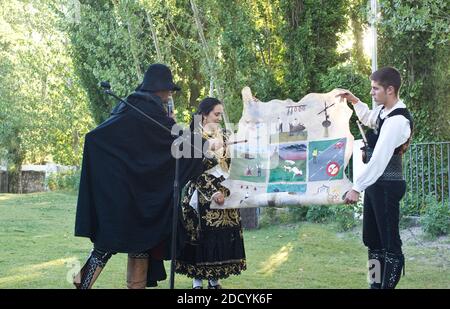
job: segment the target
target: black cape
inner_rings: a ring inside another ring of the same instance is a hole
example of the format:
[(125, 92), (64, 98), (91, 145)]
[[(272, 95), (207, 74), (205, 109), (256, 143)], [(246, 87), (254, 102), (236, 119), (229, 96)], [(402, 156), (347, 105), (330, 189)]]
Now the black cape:
[[(176, 139), (169, 133), (175, 123), (173, 119), (168, 117), (161, 101), (158, 97), (146, 92), (136, 91), (127, 98), (127, 102), (135, 106), (161, 124), (167, 131), (122, 102), (116, 106), (108, 119), (86, 135), (76, 216), (75, 231), (76, 236), (89, 237), (97, 248), (111, 252), (134, 253), (143, 252), (154, 247), (163, 241), (170, 240), (172, 224), (173, 185), (175, 170), (175, 160), (171, 154), (172, 142)], [(202, 173), (202, 159), (184, 159), (180, 160), (180, 189), (189, 181)]]

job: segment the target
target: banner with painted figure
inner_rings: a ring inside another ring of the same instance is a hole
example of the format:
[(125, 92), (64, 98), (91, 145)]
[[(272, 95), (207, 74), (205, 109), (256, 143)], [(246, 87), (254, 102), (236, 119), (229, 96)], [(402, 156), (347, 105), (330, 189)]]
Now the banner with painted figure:
[(232, 192), (225, 200), (225, 204), (221, 206), (212, 203), (211, 208), (238, 208), (276, 206), (329, 205), (343, 203), (343, 194), (353, 186), (345, 174), (345, 170), (351, 156), (354, 139), (350, 132), (349, 123), (352, 112), (345, 101), (335, 96), (341, 92), (337, 89), (325, 94), (314, 93), (309, 94), (296, 103), (291, 100), (272, 100), (268, 102), (262, 102), (253, 97), (250, 88), (246, 87), (242, 90), (243, 106), (243, 113), (238, 125), (238, 130), (230, 140), (246, 142), (230, 145), (228, 150), (232, 159), (227, 178), (222, 184)]

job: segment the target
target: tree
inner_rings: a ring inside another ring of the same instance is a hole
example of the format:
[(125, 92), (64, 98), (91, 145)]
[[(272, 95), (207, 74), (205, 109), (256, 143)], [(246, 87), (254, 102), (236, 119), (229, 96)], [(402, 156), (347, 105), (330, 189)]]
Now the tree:
[(391, 0), (393, 1), (382, 0), (381, 5), (382, 18), (379, 25), (380, 66), (392, 65), (401, 71), (403, 79), (403, 85), (401, 89), (401, 97), (405, 99), (407, 106), (411, 109), (415, 122), (414, 140), (419, 141), (447, 141), (450, 137), (448, 129), (450, 122), (450, 110), (448, 106), (450, 95), (448, 91), (450, 84), (450, 46), (448, 42), (450, 38), (450, 25), (448, 24), (450, 8), (450, 2), (443, 0), (409, 1)]
[(310, 92), (316, 91), (320, 88), (319, 74), (324, 73), (330, 68), (336, 65), (340, 60), (336, 50), (338, 38), (338, 34), (344, 31), (347, 28), (346, 17), (348, 13), (346, 4), (347, 1), (342, 0), (334, 1), (320, 1), (306, 0), (284, 1), (280, 0), (280, 6), (285, 18), (283, 25), (282, 36), (286, 46), (284, 55), (285, 71), (284, 85), (293, 94), (295, 98), (300, 98)]
[(22, 162), (43, 162), (50, 155), (61, 164), (80, 164), (82, 137), (91, 125), (90, 116), (87, 112), (84, 94), (73, 75), (72, 63), (66, 49), (67, 41), (64, 33), (57, 28), (58, 17), (45, 1), (8, 0), (3, 2), (0, 14), (1, 27), (8, 30), (0, 34), (0, 39), (2, 58), (1, 68), (3, 77), (0, 83), (0, 116), (1, 120), (0, 145), (7, 160), (10, 184), (10, 191), (21, 192), (20, 174)]
[(351, 53), (351, 61), (355, 66), (357, 71), (366, 75), (369, 76), (370, 72), (370, 66), (368, 60), (364, 54), (363, 37), (364, 31), (368, 23), (368, 11), (367, 7), (368, 1), (366, 0), (352, 0), (350, 8), (349, 15), (354, 42), (353, 47)]

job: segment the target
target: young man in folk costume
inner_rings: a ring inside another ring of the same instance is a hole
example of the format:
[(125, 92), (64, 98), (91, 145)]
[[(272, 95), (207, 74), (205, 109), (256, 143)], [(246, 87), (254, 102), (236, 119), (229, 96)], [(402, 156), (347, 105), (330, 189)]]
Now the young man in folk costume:
[[(93, 249), (86, 263), (74, 280), (75, 287), (83, 289), (91, 288), (97, 278), (111, 256), (116, 253), (128, 253), (127, 280), (127, 288), (143, 288), (156, 285), (156, 281), (163, 280), (167, 277), (162, 261), (169, 258), (175, 165), (175, 160), (171, 153), (171, 146), (176, 137), (171, 135), (171, 130), (175, 122), (169, 115), (166, 106), (173, 91), (181, 89), (173, 83), (171, 70), (163, 64), (153, 64), (146, 71), (143, 82), (126, 100), (133, 108), (121, 102), (113, 110), (108, 119), (86, 135), (75, 226), (75, 236), (89, 237), (93, 244)], [(186, 184), (189, 179), (198, 176), (202, 171), (202, 159), (193, 159), (181, 158), (180, 163), (180, 186)]]
[(402, 171), (402, 156), (410, 143), (413, 130), (413, 120), (403, 101), (399, 97), (399, 91), (401, 84), (401, 75), (395, 68), (385, 67), (371, 74), (371, 95), (378, 106), (371, 110), (349, 91), (345, 91), (339, 95), (352, 103), (357, 116), (362, 123), (372, 129), (367, 134), (369, 148), (366, 154), (369, 161), (362, 173), (355, 181), (352, 190), (347, 193), (345, 199), (345, 203), (357, 203), (360, 193), (365, 190), (363, 218), (363, 242), (368, 248), (369, 271), (374, 272), (375, 278), (371, 281), (370, 288), (394, 289), (401, 278), (401, 272), (404, 267), (404, 259), (399, 231), (399, 204), (405, 193), (406, 187)]

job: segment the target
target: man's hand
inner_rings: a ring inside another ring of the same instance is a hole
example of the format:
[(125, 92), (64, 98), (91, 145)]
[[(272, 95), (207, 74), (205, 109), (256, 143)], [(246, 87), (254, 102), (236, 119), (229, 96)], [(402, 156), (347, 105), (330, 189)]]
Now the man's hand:
[(354, 190), (351, 190), (347, 192), (345, 198), (344, 197), (344, 202), (347, 204), (354, 204), (358, 202), (359, 201), (359, 197), (360, 193)]
[(212, 198), (214, 201), (215, 202), (219, 205), (223, 205), (224, 203), (224, 197), (223, 193), (219, 191), (214, 194), (213, 194)]
[(345, 99), (353, 104), (356, 104), (359, 100), (359, 98), (358, 98), (351, 93), (350, 91), (343, 89), (341, 93), (335, 96), (338, 97)]

